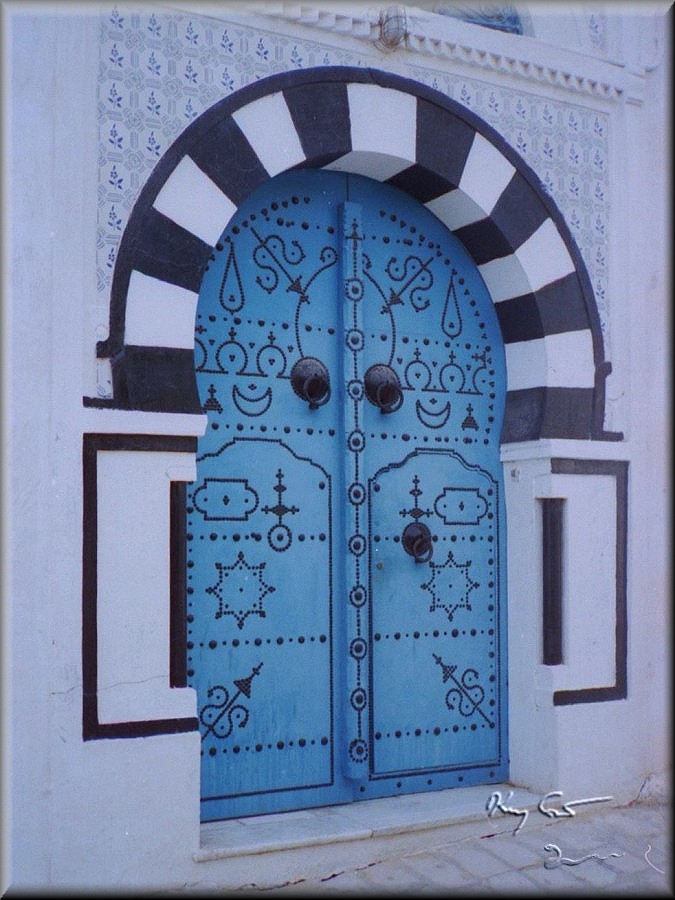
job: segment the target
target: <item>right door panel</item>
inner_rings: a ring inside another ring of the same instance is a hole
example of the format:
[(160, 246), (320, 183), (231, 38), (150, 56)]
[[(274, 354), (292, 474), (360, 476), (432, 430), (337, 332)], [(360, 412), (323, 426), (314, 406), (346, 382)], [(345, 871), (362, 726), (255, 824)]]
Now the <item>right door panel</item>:
[[(345, 261), (353, 260), (352, 271), (345, 267), (345, 323), (362, 331), (362, 347), (351, 348), (347, 339), (345, 368), (365, 383), (365, 395), (357, 402), (347, 399), (347, 432), (362, 432), (361, 444), (351, 447), (352, 480), (358, 472), (367, 485), (367, 513), (358, 523), (367, 522), (367, 619), (352, 615), (352, 690), (363, 687), (368, 695), (368, 746), (359, 748), (368, 761), (368, 796), (476, 783), (506, 776), (505, 534), (499, 438), (506, 389), (503, 345), (494, 306), (476, 267), (462, 245), (431, 213), (405, 195), (369, 181), (350, 177), (344, 223)], [(381, 388), (384, 373), (400, 386), (398, 401)], [(361, 254), (347, 252), (361, 238)], [(354, 660), (354, 639), (364, 658)], [(361, 558), (352, 553), (354, 572)], [(352, 284), (358, 278), (363, 295)]]

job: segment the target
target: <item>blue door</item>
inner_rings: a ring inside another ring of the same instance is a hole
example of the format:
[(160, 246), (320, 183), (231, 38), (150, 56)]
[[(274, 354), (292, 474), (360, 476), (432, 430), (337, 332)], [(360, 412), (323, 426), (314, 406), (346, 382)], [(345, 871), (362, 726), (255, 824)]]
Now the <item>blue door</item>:
[(188, 496), (188, 677), (197, 691), (202, 750), (202, 819), (211, 820), (501, 780), (507, 775), (505, 529), (499, 438), (505, 398), (505, 353), (494, 307), (476, 267), (458, 240), (424, 207), (393, 187), (344, 173), (300, 171), (276, 177), (251, 196), (225, 230), (202, 282), (196, 323), (195, 366), (208, 428), (198, 447), (197, 478)]

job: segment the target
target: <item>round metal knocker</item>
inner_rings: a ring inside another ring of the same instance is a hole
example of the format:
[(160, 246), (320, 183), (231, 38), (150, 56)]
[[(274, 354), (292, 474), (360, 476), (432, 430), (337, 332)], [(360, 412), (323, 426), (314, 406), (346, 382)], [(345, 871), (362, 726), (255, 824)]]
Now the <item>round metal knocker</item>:
[(402, 540), (403, 546), (406, 552), (414, 558), (416, 563), (423, 563), (428, 562), (431, 558), (433, 550), (432, 538), (430, 530), (424, 523), (418, 522), (412, 522), (407, 525), (403, 531)]
[(330, 398), (330, 381), (328, 371), (323, 363), (315, 357), (302, 357), (293, 366), (290, 376), (292, 387), (296, 394), (308, 403), (310, 409), (315, 409), (327, 403)]
[(400, 408), (403, 402), (403, 392), (396, 372), (389, 366), (385, 364), (377, 364), (370, 367), (365, 373), (364, 382), (366, 395), (370, 402), (377, 406), (385, 413), (395, 412)]

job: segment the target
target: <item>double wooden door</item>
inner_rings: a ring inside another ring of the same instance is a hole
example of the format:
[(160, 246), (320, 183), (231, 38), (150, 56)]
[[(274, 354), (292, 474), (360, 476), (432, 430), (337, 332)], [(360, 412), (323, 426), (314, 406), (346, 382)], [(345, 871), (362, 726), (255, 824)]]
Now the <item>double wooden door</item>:
[(300, 171), (273, 178), (246, 202), (224, 232), (203, 279), (196, 322), (195, 367), (208, 427), (198, 446), (197, 478), (188, 493), (188, 678), (197, 691), (202, 751), (202, 819), (211, 820), (501, 780), (507, 773), (505, 529), (499, 434), (505, 395), (504, 351), (495, 310), (477, 268), (457, 239), (424, 207), (393, 187), (344, 173)]

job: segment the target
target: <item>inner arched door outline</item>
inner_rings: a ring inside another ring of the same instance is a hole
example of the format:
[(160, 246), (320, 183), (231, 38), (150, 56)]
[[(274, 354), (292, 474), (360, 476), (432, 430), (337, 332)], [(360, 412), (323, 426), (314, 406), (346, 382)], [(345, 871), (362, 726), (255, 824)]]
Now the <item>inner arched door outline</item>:
[(202, 759), (202, 819), (209, 820), (502, 780), (507, 775), (505, 528), (499, 441), (506, 391), (504, 348), (494, 306), (471, 256), (434, 215), (401, 191), (360, 176), (305, 170), (278, 176), (254, 192), (223, 233), (205, 273), (199, 297), (195, 335), (195, 365), (199, 394), (209, 424), (198, 448), (197, 478), (188, 494), (188, 680), (197, 689)]

